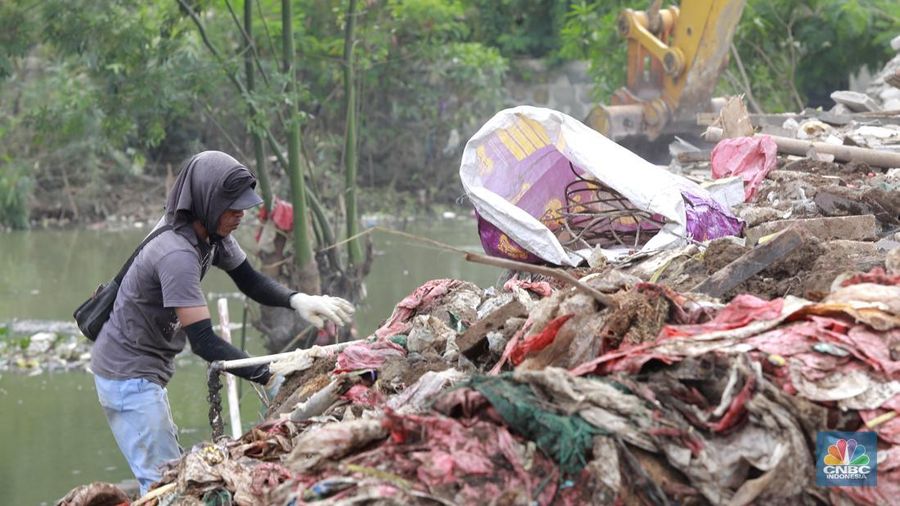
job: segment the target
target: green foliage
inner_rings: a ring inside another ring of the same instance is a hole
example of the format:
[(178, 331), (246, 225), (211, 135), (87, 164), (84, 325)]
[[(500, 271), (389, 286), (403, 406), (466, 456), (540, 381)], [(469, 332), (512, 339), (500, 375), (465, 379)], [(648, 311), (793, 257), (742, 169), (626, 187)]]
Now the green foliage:
[[(497, 111), (502, 93), (502, 79), (507, 67), (506, 60), (497, 49), (473, 40), (470, 27), (473, 23), (465, 2), (441, 0), (389, 0), (385, 2), (362, 2), (357, 19), (355, 58), (359, 111), (359, 180), (368, 185), (393, 185), (406, 189), (447, 184), (453, 177), (461, 146), (448, 153), (443, 152), (452, 129), (462, 126), (468, 128)], [(323, 199), (340, 194), (343, 183), (339, 177), (343, 144), (345, 112), (343, 108), (342, 68), (345, 0), (305, 0), (300, 2), (295, 14), (297, 53), (303, 56), (295, 61), (299, 81), (306, 89), (298, 96), (301, 110), (307, 114), (303, 135), (307, 157), (314, 165), (314, 184)], [(263, 2), (261, 9), (265, 17), (253, 31), (261, 36), (258, 46), (264, 62), (273, 59), (279, 46), (268, 43), (267, 33), (276, 38), (279, 8), (270, 2)], [(258, 90), (251, 98), (271, 119), (284, 99), (283, 88), (276, 82)]]
[(560, 55), (568, 59), (585, 59), (591, 62), (590, 72), (595, 85), (594, 95), (597, 102), (606, 102), (613, 91), (625, 84), (626, 68), (626, 42), (617, 34), (616, 21), (621, 11), (627, 7), (635, 7), (631, 0), (599, 1), (581, 0), (573, 3), (565, 17), (564, 25), (560, 33), (561, 44)]
[(900, 29), (900, 4), (891, 0), (821, 0), (799, 3), (783, 0), (751, 0), (747, 5), (735, 36), (735, 44), (749, 79), (737, 83), (741, 70), (733, 60), (725, 76), (730, 80), (720, 85), (724, 92), (737, 93), (750, 91), (764, 110), (774, 112), (803, 109), (809, 102), (827, 107), (831, 102), (828, 96), (831, 91), (848, 87), (848, 75), (867, 65), (876, 72), (892, 55), (888, 42)]
[(393, 22), (394, 29), (397, 36), (396, 44), (412, 43), (440, 44), (465, 38), (468, 34), (468, 29), (463, 17), (463, 6), (461, 2), (450, 0), (419, 0), (415, 1), (397, 0), (389, 0), (388, 5), (388, 13)]
[(203, 73), (196, 72), (198, 62), (192, 59), (189, 52), (177, 51), (184, 43), (179, 25), (180, 15), (174, 2), (146, 2), (139, 0), (50, 0), (43, 3), (43, 16), (46, 40), (60, 56), (65, 57), (89, 77), (95, 89), (90, 102), (102, 111), (101, 125), (106, 136), (117, 147), (129, 144), (145, 147), (155, 147), (164, 139), (168, 121), (176, 120), (189, 106), (197, 83), (203, 81)]
[[(830, 92), (847, 86), (848, 75), (867, 65), (875, 71), (892, 55), (888, 41), (900, 31), (900, 4), (894, 0), (815, 0), (804, 2), (788, 0), (748, 0), (733, 40), (744, 68), (740, 68), (737, 59), (731, 58), (718, 92), (725, 93), (751, 93), (764, 110), (774, 112), (802, 109), (808, 102), (825, 103)], [(597, 101), (605, 102), (614, 90), (625, 83), (627, 45), (617, 34), (615, 20), (623, 8), (645, 9), (647, 5), (639, 5), (630, 0), (602, 1), (581, 0), (572, 4), (560, 35), (562, 42), (560, 53), (564, 58), (584, 58), (591, 62)]]
[[(816, 10), (808, 13), (794, 36), (801, 43), (802, 57), (797, 67), (796, 80), (801, 94), (806, 97), (827, 98), (829, 92), (847, 87), (847, 74), (865, 66), (876, 72), (894, 55), (888, 42), (900, 32), (900, 2), (893, 0), (828, 0), (815, 5)], [(823, 30), (823, 24), (829, 28)]]
[(33, 37), (34, 31), (34, 24), (23, 7), (24, 0), (6, 0), (0, 4), (0, 80), (10, 75), (14, 71), (13, 59), (23, 57), (34, 43)]
[(0, 40), (0, 73), (8, 76), (0, 94), (0, 117), (7, 134), (0, 148), (0, 155), (25, 168), (22, 177), (48, 207), (65, 203), (73, 216), (86, 208), (96, 210), (96, 201), (107, 194), (111, 181), (142, 173), (149, 158), (174, 164), (185, 156), (185, 149), (163, 144), (169, 134), (179, 140), (195, 109), (196, 97), (208, 91), (221, 79), (218, 73), (205, 71), (208, 64), (198, 59), (197, 43), (180, 27), (181, 15), (171, 2), (146, 2), (134, 0), (49, 0), (42, 2), (11, 2), (0, 7), (0, 25), (22, 27), (17, 30), (3, 30)]
[(474, 39), (486, 45), (496, 47), (505, 57), (544, 57), (555, 58), (560, 47), (560, 36), (571, 1), (563, 0), (465, 0), (466, 8), (466, 18), (473, 31)]
[[(389, 12), (368, 12), (374, 18), (360, 25), (361, 54), (380, 55), (362, 64), (359, 76), (363, 88), (360, 138), (362, 143), (360, 153), (362, 179), (376, 185), (390, 184), (405, 190), (443, 190), (452, 183), (459, 154), (457, 145), (445, 150), (453, 128), (470, 129), (494, 113), (499, 106), (502, 94), (502, 79), (508, 64), (498, 49), (467, 39), (470, 21), (460, 2), (446, 2), (443, 9), (434, 8), (435, 0), (390, 2)], [(385, 39), (375, 26), (394, 26), (390, 39)], [(372, 171), (372, 161), (381, 169)]]
[(27, 171), (20, 167), (13, 167), (10, 160), (2, 160), (0, 164), (0, 226), (16, 229), (28, 229), (28, 196), (30, 192), (31, 181), (27, 175)]
[[(253, 0), (257, 84), (249, 96), (239, 96), (178, 0), (8, 0), (0, 4), (0, 169), (0, 219), (7, 227), (28, 224), (28, 203), (46, 202), (101, 213), (90, 204), (107, 195), (109, 188), (141, 175), (161, 176), (166, 164), (175, 165), (194, 150), (207, 147), (228, 150), (247, 160), (246, 132), (270, 130), (279, 140), (294, 121), (303, 126), (304, 154), (312, 166), (310, 183), (323, 200), (337, 201), (344, 185), (340, 173), (344, 128), (342, 61), (346, 0), (294, 0), (295, 76), (281, 73), (281, 0)], [(590, 60), (596, 100), (606, 102), (612, 91), (625, 84), (626, 44), (616, 33), (616, 19), (623, 8), (646, 9), (649, 0), (366, 0), (359, 3), (355, 49), (359, 128), (359, 182), (371, 187), (457, 194), (456, 169), (464, 140), (504, 103), (504, 81), (511, 58), (539, 57), (554, 61), (576, 59)], [(719, 93), (751, 92), (765, 111), (797, 110), (846, 85), (846, 76), (864, 64), (875, 70), (891, 55), (887, 41), (900, 31), (900, 4), (894, 0), (748, 0), (734, 40), (738, 58), (732, 58), (720, 84)], [(241, 77), (245, 45), (229, 10), (242, 4), (217, 0), (190, 0), (229, 71)], [(284, 176), (276, 172), (272, 183), (285, 194)], [(300, 113), (286, 115), (287, 104), (296, 104)], [(248, 123), (248, 103), (257, 112)]]

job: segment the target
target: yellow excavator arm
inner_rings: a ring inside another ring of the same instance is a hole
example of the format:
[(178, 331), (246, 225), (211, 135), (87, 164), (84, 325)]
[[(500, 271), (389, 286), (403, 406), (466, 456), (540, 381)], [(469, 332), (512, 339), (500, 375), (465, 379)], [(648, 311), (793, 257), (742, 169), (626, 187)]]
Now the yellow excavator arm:
[(619, 33), (628, 41), (627, 83), (613, 94), (610, 105), (601, 105), (594, 108), (588, 116), (588, 124), (608, 137), (618, 139), (633, 136), (643, 136), (652, 140), (663, 134), (695, 129), (697, 113), (715, 111), (723, 101), (711, 98), (717, 81), (726, 63), (731, 41), (747, 0), (683, 0), (680, 7), (660, 8), (661, 0), (655, 0), (647, 11), (624, 10), (619, 17), (617, 26)]

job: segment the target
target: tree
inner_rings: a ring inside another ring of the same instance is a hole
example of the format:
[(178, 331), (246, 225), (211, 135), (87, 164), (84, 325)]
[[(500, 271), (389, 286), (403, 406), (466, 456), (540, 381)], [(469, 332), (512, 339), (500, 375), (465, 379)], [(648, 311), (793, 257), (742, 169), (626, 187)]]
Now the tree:
[(348, 5), (346, 19), (346, 32), (344, 44), (344, 87), (346, 116), (344, 157), (346, 196), (346, 230), (348, 238), (348, 258), (351, 271), (361, 269), (363, 262), (362, 249), (358, 238), (359, 222), (357, 208), (356, 186), (358, 161), (357, 154), (357, 141), (356, 100), (353, 53), (354, 47), (354, 32), (356, 13), (356, 0), (348, 0)]
[(291, 0), (282, 0), (282, 12), (283, 70), (285, 76), (287, 101), (286, 105), (288, 148), (288, 172), (291, 184), (291, 198), (293, 206), (293, 225), (294, 265), (300, 291), (315, 294), (320, 291), (319, 274), (313, 257), (309, 234), (309, 227), (307, 211), (307, 196), (303, 161), (300, 155), (300, 123), (301, 119), (299, 105), (296, 99), (296, 78), (294, 74), (294, 58), (293, 19), (291, 13)]

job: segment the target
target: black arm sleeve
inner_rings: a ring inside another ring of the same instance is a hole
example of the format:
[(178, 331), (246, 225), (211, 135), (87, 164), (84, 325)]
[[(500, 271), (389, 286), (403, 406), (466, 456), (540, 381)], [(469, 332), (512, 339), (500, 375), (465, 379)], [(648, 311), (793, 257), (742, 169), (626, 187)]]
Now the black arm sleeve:
[(290, 297), (297, 292), (289, 289), (278, 283), (269, 277), (257, 271), (250, 264), (246, 258), (239, 266), (227, 272), (241, 291), (253, 300), (264, 305), (290, 308)]
[[(210, 319), (205, 319), (184, 327), (186, 333), (194, 353), (209, 362), (240, 359), (249, 357), (246, 353), (238, 349), (214, 333)], [(268, 382), (271, 375), (267, 364), (256, 366), (250, 366), (228, 371), (242, 378), (264, 385)]]

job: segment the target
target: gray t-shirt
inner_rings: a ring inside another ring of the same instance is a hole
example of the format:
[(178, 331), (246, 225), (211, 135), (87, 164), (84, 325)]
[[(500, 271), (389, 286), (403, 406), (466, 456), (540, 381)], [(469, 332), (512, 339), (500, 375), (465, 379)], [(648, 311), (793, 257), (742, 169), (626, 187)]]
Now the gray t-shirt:
[(123, 279), (109, 320), (105, 324), (92, 348), (91, 367), (94, 373), (109, 379), (144, 378), (165, 387), (174, 372), (174, 357), (183, 350), (186, 340), (185, 333), (180, 328), (174, 308), (204, 306), (206, 302), (200, 283), (210, 264), (229, 272), (246, 260), (246, 255), (233, 237), (229, 235), (212, 247), (204, 240), (200, 240), (190, 225), (183, 225), (173, 230), (164, 231), (147, 244), (138, 255)]

